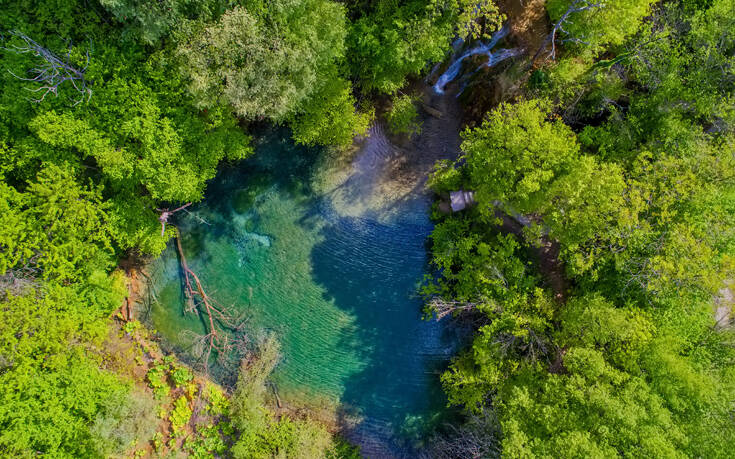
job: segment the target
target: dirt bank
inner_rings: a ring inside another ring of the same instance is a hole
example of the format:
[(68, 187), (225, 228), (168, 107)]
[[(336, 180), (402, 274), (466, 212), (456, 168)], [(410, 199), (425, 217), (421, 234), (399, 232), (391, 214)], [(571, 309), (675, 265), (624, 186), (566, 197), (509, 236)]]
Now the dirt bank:
[(495, 2), (501, 11), (508, 17), (508, 22), (510, 29), (508, 40), (523, 48), (527, 54), (533, 55), (543, 42), (550, 31), (551, 27), (545, 8), (545, 0), (500, 0)]

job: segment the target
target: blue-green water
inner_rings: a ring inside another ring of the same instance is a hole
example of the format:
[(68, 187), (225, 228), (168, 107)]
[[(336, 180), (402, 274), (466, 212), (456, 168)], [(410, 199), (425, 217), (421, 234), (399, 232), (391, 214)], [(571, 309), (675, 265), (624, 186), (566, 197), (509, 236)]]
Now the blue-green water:
[[(432, 228), (428, 215), (428, 199), (418, 186), (399, 189), (373, 186), (380, 177), (380, 166), (390, 162), (379, 136), (360, 152), (352, 165), (336, 167), (324, 161), (324, 152), (294, 146), (287, 132), (271, 130), (261, 134), (254, 157), (223, 170), (209, 186), (206, 200), (186, 214), (178, 214), (184, 250), (191, 268), (199, 275), (209, 295), (222, 304), (247, 313), (249, 334), (263, 329), (275, 332), (282, 346), (283, 360), (272, 377), (284, 399), (327, 400), (340, 405), (340, 411), (359, 421), (348, 432), (348, 437), (361, 444), (369, 457), (408, 455), (406, 445), (421, 437), (421, 427), (438, 416), (446, 402), (437, 377), (456, 348), (457, 336), (436, 322), (421, 321), (421, 302), (416, 293), (427, 267), (425, 241)], [(178, 260), (172, 245), (154, 265), (156, 298), (150, 312), (150, 320), (166, 341), (185, 350), (189, 341), (184, 330), (202, 331), (202, 322), (193, 314), (185, 315)]]

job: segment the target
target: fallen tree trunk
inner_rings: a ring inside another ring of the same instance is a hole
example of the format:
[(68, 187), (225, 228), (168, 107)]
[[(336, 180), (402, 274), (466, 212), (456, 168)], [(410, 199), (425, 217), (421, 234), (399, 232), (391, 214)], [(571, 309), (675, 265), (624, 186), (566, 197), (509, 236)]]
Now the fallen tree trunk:
[(441, 119), (443, 118), (443, 115), (441, 111), (423, 102), (420, 102), (423, 109), (427, 114), (436, 118)]
[[(204, 318), (206, 333), (195, 340), (206, 344), (199, 354), (207, 371), (212, 351), (217, 351), (221, 357), (236, 348), (237, 340), (232, 339), (227, 332), (240, 332), (243, 322), (240, 318), (236, 318), (230, 311), (217, 304), (206, 292), (198, 275), (189, 267), (181, 242), (181, 233), (176, 227), (176, 245), (181, 267), (183, 273), (184, 291), (188, 304), (185, 312), (197, 311)], [(245, 341), (247, 337), (241, 336), (238, 341)]]

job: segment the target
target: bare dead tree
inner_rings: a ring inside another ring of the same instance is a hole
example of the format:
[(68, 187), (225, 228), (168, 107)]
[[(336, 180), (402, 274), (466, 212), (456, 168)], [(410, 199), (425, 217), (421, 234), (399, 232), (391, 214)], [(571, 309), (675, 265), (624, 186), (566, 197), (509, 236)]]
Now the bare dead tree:
[(165, 232), (165, 228), (169, 218), (171, 216), (177, 212), (185, 209), (193, 203), (189, 202), (184, 205), (177, 208), (173, 210), (169, 210), (168, 208), (162, 209), (156, 209), (156, 211), (160, 212), (159, 221), (161, 224), (161, 236), (163, 237)]
[(19, 296), (33, 288), (37, 288), (39, 284), (35, 277), (28, 275), (22, 271), (15, 269), (9, 269), (2, 275), (0, 275), (0, 299), (8, 294)]
[(74, 106), (84, 101), (89, 101), (92, 94), (91, 83), (85, 77), (85, 73), (90, 61), (90, 49), (86, 50), (86, 62), (80, 70), (71, 63), (71, 56), (72, 46), (71, 41), (68, 42), (67, 53), (62, 58), (47, 48), (42, 46), (26, 35), (17, 31), (11, 31), (10, 35), (18, 38), (24, 43), (20, 45), (12, 44), (4, 49), (19, 54), (29, 54), (39, 58), (41, 64), (28, 70), (29, 77), (21, 77), (8, 70), (13, 76), (21, 80), (40, 84), (35, 88), (24, 88), (27, 90), (40, 96), (31, 99), (32, 102), (41, 103), (49, 93), (58, 96), (59, 86), (66, 82), (70, 82), (79, 95), (79, 99), (71, 99)]
[(524, 327), (528, 334), (524, 337), (520, 337), (512, 333), (501, 332), (495, 336), (493, 342), (499, 346), (499, 351), (504, 357), (512, 354), (524, 356), (525, 359), (535, 362), (542, 360), (548, 362), (550, 357), (554, 352), (555, 346), (549, 341), (547, 337), (536, 333), (531, 327)]
[(435, 313), (437, 320), (441, 320), (447, 317), (476, 309), (478, 303), (447, 300), (435, 295), (434, 297), (430, 298), (427, 304), (427, 308)]
[(479, 414), (470, 414), (467, 420), (459, 426), (451, 424), (446, 425), (447, 432), (435, 435), (430, 441), (421, 458), (444, 459), (464, 458), (471, 459), (483, 459), (500, 457), (500, 446), (501, 430), (495, 414), (490, 408), (483, 408)]
[[(495, 336), (494, 343), (498, 345), (500, 352), (504, 355), (515, 353), (524, 355), (533, 361), (545, 359), (551, 354), (550, 345), (546, 337), (536, 333), (532, 328), (528, 327), (526, 336), (522, 338), (512, 333), (500, 333)], [(477, 303), (446, 300), (438, 296), (429, 299), (426, 306), (428, 310), (434, 312), (438, 321), (450, 316), (478, 321), (478, 317), (472, 317), (475, 311), (480, 317), (479, 322), (491, 320), (486, 314), (480, 313), (477, 308), (482, 302)], [(498, 314), (502, 312), (502, 307), (496, 306), (494, 312)]]
[(559, 32), (564, 33), (567, 37), (562, 41), (588, 44), (580, 39), (572, 36), (564, 29), (564, 25), (569, 19), (572, 14), (577, 13), (596, 8), (600, 8), (604, 6), (602, 2), (597, 3), (593, 3), (589, 0), (575, 0), (560, 18), (554, 25), (551, 32), (547, 36), (538, 49), (530, 61), (529, 67), (531, 67), (541, 54), (550, 44), (551, 48), (549, 56), (553, 61), (556, 56), (556, 43)]

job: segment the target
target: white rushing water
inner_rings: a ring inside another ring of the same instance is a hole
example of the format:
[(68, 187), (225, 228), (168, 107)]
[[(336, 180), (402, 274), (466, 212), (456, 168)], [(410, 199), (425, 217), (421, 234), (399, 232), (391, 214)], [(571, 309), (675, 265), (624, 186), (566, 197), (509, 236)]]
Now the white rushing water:
[(477, 69), (484, 67), (491, 67), (504, 60), (520, 54), (521, 50), (516, 48), (510, 49), (501, 49), (494, 53), (492, 51), (499, 41), (507, 35), (509, 30), (506, 24), (493, 35), (489, 43), (481, 43), (465, 52), (455, 59), (447, 69), (438, 79), (433, 88), (437, 94), (443, 94), (447, 85), (457, 78), (462, 68), (462, 64), (465, 59), (472, 56), (480, 54), (484, 54), (488, 56), (488, 61)]

